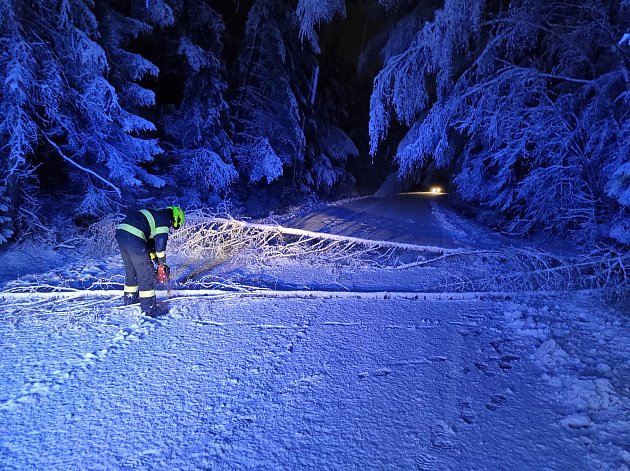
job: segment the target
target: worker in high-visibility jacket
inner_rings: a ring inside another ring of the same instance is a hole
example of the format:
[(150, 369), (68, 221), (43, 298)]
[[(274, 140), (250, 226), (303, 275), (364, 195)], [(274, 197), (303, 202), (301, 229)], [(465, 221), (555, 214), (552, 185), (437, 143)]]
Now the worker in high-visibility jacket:
[(128, 212), (123, 222), (116, 227), (116, 239), (124, 262), (125, 272), (124, 301), (125, 305), (140, 303), (141, 311), (145, 314), (153, 317), (159, 314), (157, 307), (155, 289), (154, 285), (156, 276), (154, 260), (168, 278), (170, 271), (166, 261), (166, 247), (170, 228), (179, 229), (184, 225), (185, 218), (184, 211), (178, 206), (170, 206), (164, 209), (158, 210), (139, 209)]

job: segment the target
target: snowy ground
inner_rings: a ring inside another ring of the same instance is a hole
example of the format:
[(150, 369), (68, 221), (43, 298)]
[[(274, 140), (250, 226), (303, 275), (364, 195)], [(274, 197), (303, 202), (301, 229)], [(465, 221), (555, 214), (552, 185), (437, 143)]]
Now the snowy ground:
[[(526, 470), (630, 469), (630, 323), (627, 314), (610, 309), (589, 293), (506, 294), (445, 293), (432, 282), (457, 269), (457, 261), (445, 267), (397, 270), (286, 260), (264, 267), (223, 265), (211, 275), (224, 280), (257, 282), (273, 290), (257, 295), (230, 294), (170, 300), (170, 315), (156, 319), (142, 318), (136, 308), (117, 308), (120, 299), (102, 298), (86, 311), (86, 299), (57, 302), (41, 299), (19, 300), (6, 294), (0, 309), (0, 469), (259, 469)], [(403, 241), (458, 247), (479, 246), (496, 236), (481, 233), (433, 200), (419, 210), (427, 240), (418, 231)], [(349, 221), (354, 225), (362, 218), (368, 231), (409, 234), (414, 224), (401, 204), (401, 211), (388, 213), (380, 227), (373, 227), (371, 209)], [(62, 276), (86, 279), (122, 269), (116, 256), (83, 267), (67, 267)], [(22, 285), (60, 277), (59, 271), (21, 280)], [(298, 228), (330, 216), (319, 212), (295, 223)], [(354, 214), (379, 202), (349, 203)], [(335, 215), (340, 234), (349, 227)], [(301, 289), (290, 294), (280, 288)]]

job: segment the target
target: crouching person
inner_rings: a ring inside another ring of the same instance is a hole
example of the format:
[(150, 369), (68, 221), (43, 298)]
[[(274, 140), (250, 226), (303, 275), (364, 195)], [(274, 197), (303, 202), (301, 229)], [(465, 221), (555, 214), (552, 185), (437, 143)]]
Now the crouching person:
[(153, 317), (162, 314), (157, 307), (155, 289), (155, 276), (154, 259), (167, 275), (170, 271), (166, 263), (166, 247), (170, 228), (179, 229), (184, 225), (184, 211), (178, 206), (170, 206), (164, 209), (158, 210), (139, 209), (128, 212), (122, 223), (117, 226), (116, 239), (124, 262), (125, 272), (124, 301), (125, 305), (139, 303), (143, 314)]

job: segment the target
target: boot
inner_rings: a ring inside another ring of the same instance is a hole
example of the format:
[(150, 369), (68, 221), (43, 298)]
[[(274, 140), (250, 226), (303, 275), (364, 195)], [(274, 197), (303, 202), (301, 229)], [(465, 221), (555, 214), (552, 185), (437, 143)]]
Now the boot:
[(137, 292), (135, 293), (124, 293), (123, 300), (125, 306), (126, 306), (139, 303), (139, 296)]
[(149, 298), (143, 298), (141, 301), (141, 310), (144, 315), (151, 317), (157, 317), (168, 313), (168, 310), (158, 304), (155, 297)]
[(142, 313), (147, 316), (150, 317), (154, 318), (162, 316), (168, 314), (169, 311), (167, 307), (164, 306), (159, 304), (156, 304), (151, 307), (146, 309), (144, 308), (142, 309)]

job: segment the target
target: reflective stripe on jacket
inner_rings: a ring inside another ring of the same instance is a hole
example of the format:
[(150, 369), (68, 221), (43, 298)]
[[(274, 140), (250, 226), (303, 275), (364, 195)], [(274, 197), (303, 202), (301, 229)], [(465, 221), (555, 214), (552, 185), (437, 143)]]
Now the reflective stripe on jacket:
[(151, 242), (151, 249), (155, 251), (159, 262), (163, 262), (166, 255), (166, 247), (169, 229), (172, 223), (172, 213), (170, 209), (154, 210), (141, 209), (128, 212), (122, 223), (117, 226), (117, 230), (122, 230), (132, 234), (142, 239), (148, 243)]

